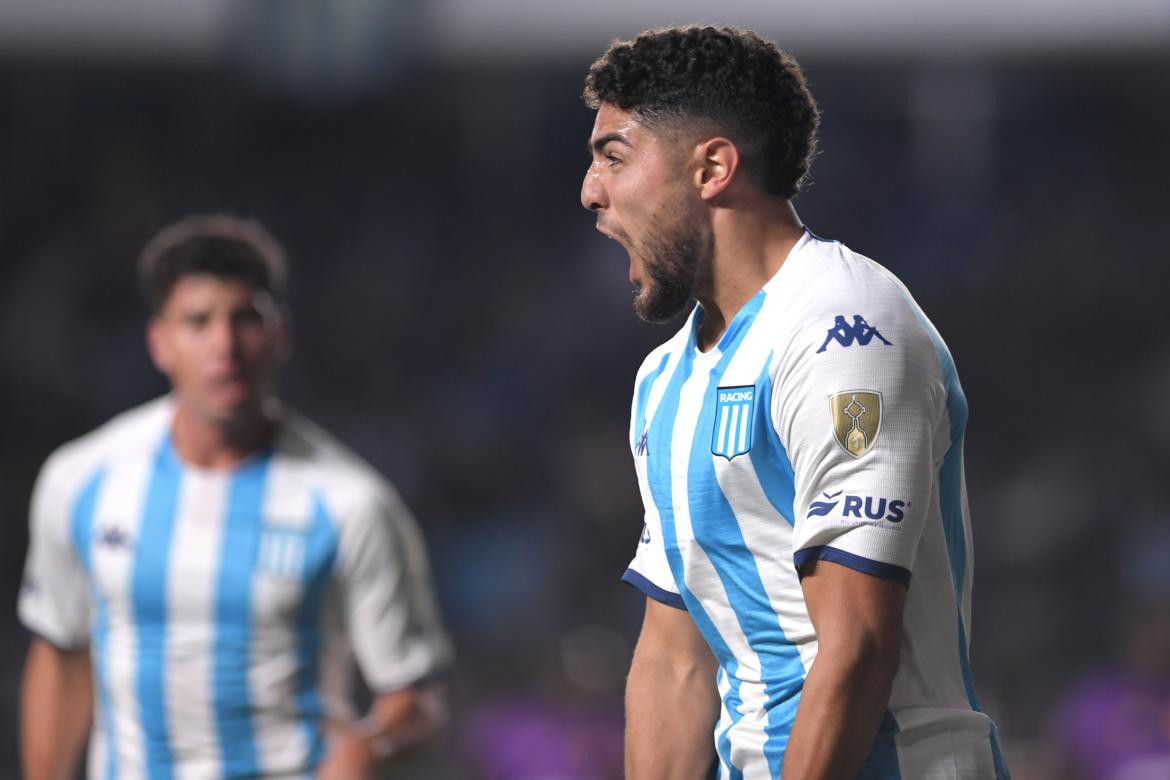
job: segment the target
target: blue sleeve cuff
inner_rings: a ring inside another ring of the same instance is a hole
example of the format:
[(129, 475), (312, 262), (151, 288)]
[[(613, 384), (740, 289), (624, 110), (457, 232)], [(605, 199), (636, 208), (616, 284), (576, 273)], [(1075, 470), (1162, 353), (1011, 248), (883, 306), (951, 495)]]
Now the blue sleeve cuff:
[(828, 546), (818, 546), (797, 551), (794, 556), (794, 562), (798, 572), (805, 563), (814, 560), (824, 560), (839, 564), (870, 575), (893, 580), (908, 587), (912, 573), (904, 567), (876, 561)]
[(648, 597), (667, 605), (682, 610), (687, 610), (681, 596), (681, 595), (662, 589), (638, 572), (632, 569), (627, 569), (621, 579), (642, 592)]

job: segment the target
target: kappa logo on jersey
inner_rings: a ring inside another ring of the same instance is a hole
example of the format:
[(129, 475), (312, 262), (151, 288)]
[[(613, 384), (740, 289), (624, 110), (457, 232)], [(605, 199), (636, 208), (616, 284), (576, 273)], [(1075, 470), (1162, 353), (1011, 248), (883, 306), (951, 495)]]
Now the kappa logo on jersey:
[(880, 497), (845, 494), (842, 501), (843, 490), (831, 494), (827, 492), (822, 493), (826, 501), (811, 502), (807, 515), (808, 518), (827, 516), (841, 503), (840, 516), (846, 518), (867, 519), (877, 521), (883, 520), (896, 524), (904, 520), (904, 512), (907, 502), (899, 499), (891, 500)]
[(834, 437), (839, 446), (853, 457), (860, 457), (872, 448), (880, 432), (882, 415), (882, 397), (879, 392), (867, 390), (851, 390), (834, 394), (830, 397), (831, 415)]
[(651, 540), (648, 528), (648, 524), (644, 524), (644, 525), (640, 539), (641, 544), (648, 544)]
[(641, 456), (645, 454), (648, 446), (648, 428), (644, 427), (640, 437), (636, 444), (635, 451), (637, 456)]
[(99, 531), (95, 537), (94, 543), (96, 547), (107, 547), (113, 549), (129, 549), (131, 542), (129, 535), (119, 527), (115, 526), (106, 526)]
[(731, 387), (718, 387), (716, 391), (716, 409), (711, 449), (712, 454), (725, 457), (729, 461), (735, 457), (746, 453), (750, 450), (752, 443), (752, 427), (755, 390), (755, 386), (733, 386)]
[(817, 354), (825, 352), (831, 342), (835, 340), (844, 348), (851, 347), (855, 342), (861, 346), (868, 346), (875, 337), (887, 346), (892, 345), (876, 328), (868, 324), (861, 315), (853, 315), (853, 325), (847, 323), (844, 315), (836, 315), (833, 327), (829, 328), (824, 342), (818, 350)]

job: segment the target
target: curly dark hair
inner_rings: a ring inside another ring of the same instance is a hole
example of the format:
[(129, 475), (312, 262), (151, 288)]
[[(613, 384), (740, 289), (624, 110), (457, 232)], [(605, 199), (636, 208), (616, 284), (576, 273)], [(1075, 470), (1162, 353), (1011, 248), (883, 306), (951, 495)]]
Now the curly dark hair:
[(752, 31), (727, 28), (688, 26), (643, 32), (631, 41), (617, 41), (591, 66), (586, 77), (583, 96), (588, 107), (596, 109), (606, 102), (636, 114), (649, 126), (706, 120), (716, 131), (724, 133), (739, 147), (747, 168), (764, 191), (783, 198), (793, 197), (807, 178), (815, 148), (820, 114), (799, 65), (792, 57)]
[(148, 243), (140, 255), (138, 263), (139, 281), (144, 296), (153, 313), (158, 313), (163, 308), (177, 282), (184, 276), (202, 274), (223, 278), (239, 279), (269, 293), (279, 305), (284, 303), (286, 290), (286, 260), (284, 250), (259, 222), (226, 214), (190, 216), (159, 231)]

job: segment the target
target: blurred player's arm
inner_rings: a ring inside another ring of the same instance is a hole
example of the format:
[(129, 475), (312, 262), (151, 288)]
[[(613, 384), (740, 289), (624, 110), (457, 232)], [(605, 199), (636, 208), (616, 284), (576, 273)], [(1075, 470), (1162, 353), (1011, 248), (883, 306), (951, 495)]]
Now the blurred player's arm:
[(21, 738), (22, 762), (25, 780), (65, 780), (73, 777), (87, 739), (91, 719), (92, 681), (89, 650), (63, 650), (40, 638), (34, 638), (30, 646), (23, 677), (21, 715)]
[(375, 768), (431, 738), (446, 723), (446, 698), (443, 686), (433, 681), (450, 662), (451, 649), (438, 615), (425, 544), (412, 515), (393, 489), (387, 487), (342, 529), (340, 574), (346, 620), (357, 662), (370, 689), (379, 692), (364, 719), (336, 728), (319, 776), (323, 780), (354, 780), (371, 776)]
[(445, 692), (439, 685), (426, 685), (383, 694), (375, 697), (367, 714), (360, 722), (340, 726), (331, 736), (329, 754), (318, 775), (319, 780), (351, 780), (373, 776), (376, 769), (392, 759), (423, 743), (440, 730), (446, 720)]
[(21, 741), (22, 763), (26, 780), (55, 780), (73, 777), (86, 741), (92, 714), (94, 687), (89, 649), (90, 603), (89, 582), (71, 539), (71, 520), (79, 502), (92, 504), (99, 481), (91, 476), (84, 485), (78, 485), (79, 475), (86, 476), (90, 468), (77, 462), (74, 454), (60, 450), (46, 461), (34, 487), (30, 511), (30, 542), (18, 604), (20, 620), (33, 634), (24, 668), (21, 701)]
[(813, 560), (803, 566), (802, 588), (819, 644), (818, 654), (807, 676), (783, 764), (783, 779), (817, 780), (821, 778), (856, 777), (861, 770), (877, 734), (887, 706), (893, 679), (898, 667), (906, 586), (893, 580), (877, 577), (825, 560)]
[(688, 612), (647, 598), (644, 621), (634, 653), (626, 691), (625, 769), (628, 780), (706, 778), (715, 758), (713, 732), (719, 711), (719, 701), (715, 683), (716, 661)]

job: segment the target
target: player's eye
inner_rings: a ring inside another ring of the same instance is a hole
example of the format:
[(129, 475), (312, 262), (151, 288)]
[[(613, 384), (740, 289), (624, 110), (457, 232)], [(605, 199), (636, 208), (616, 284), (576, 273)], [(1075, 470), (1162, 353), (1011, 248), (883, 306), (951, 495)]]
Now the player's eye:
[(188, 313), (184, 318), (184, 320), (187, 325), (197, 330), (205, 327), (210, 320), (210, 315), (205, 312)]
[(611, 154), (606, 154), (605, 157), (611, 167), (619, 164), (623, 161), (618, 156)]

